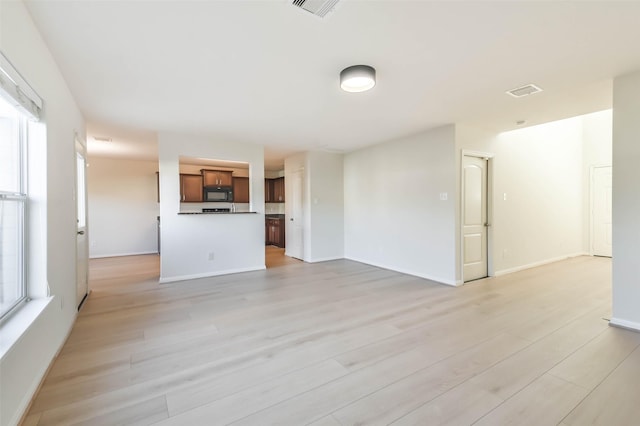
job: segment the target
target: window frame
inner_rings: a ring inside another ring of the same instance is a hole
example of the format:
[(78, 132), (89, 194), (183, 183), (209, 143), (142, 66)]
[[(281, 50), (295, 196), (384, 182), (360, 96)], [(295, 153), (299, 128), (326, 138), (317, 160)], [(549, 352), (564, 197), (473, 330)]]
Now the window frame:
[(0, 309), (0, 324), (2, 323), (26, 303), (29, 299), (27, 272), (28, 252), (28, 202), (27, 179), (27, 164), (28, 120), (20, 110), (16, 108), (17, 123), (18, 155), (18, 192), (11, 192), (0, 190), (0, 201), (17, 201), (21, 207), (19, 214), (19, 246), (17, 249), (20, 264), (17, 271), (20, 283), (21, 296), (18, 298), (4, 311)]

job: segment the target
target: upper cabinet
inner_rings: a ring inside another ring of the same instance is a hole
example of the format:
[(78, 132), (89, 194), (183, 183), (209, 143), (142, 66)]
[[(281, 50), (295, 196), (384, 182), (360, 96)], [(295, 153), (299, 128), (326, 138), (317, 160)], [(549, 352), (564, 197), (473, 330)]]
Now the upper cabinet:
[(265, 179), (265, 203), (281, 203), (285, 202), (285, 190), (284, 177), (273, 179)]
[(180, 202), (203, 202), (203, 180), (202, 175), (188, 174), (180, 174)]
[[(180, 156), (179, 161), (180, 187), (180, 202), (185, 203), (234, 203), (250, 204), (250, 166), (248, 162)], [(186, 210), (191, 210), (196, 206), (182, 206)]]
[(249, 177), (233, 177), (233, 185), (234, 203), (250, 203), (249, 181)]
[(274, 202), (285, 202), (285, 190), (284, 177), (279, 177), (281, 178), (273, 179), (273, 196)]
[(204, 186), (223, 186), (232, 187), (233, 183), (232, 171), (226, 171), (214, 170), (202, 169), (201, 171)]

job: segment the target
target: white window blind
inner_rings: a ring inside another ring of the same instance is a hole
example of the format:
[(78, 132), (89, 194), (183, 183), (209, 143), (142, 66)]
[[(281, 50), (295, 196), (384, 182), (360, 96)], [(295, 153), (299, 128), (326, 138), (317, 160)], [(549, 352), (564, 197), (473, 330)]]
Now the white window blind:
[(24, 79), (7, 58), (0, 50), (0, 95), (14, 106), (33, 120), (39, 120), (43, 104), (42, 100), (35, 91)]

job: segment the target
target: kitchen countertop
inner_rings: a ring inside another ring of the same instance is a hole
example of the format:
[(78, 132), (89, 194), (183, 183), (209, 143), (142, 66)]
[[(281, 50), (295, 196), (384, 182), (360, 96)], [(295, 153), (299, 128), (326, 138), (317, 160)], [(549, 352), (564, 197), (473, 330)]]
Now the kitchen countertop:
[(257, 212), (178, 212), (178, 215), (230, 215), (249, 214), (257, 214)]
[(285, 217), (285, 215), (283, 214), (265, 214), (265, 217), (269, 219), (284, 219)]

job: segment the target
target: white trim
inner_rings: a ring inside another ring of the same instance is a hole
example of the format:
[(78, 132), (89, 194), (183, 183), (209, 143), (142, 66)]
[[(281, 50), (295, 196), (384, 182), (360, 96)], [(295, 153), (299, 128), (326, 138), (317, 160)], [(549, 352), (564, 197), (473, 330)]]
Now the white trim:
[(316, 263), (330, 261), (338, 260), (342, 260), (345, 258), (343, 257), (327, 257), (325, 258), (317, 258), (305, 260), (306, 262), (311, 263)]
[(168, 277), (162, 277), (159, 279), (159, 283), (167, 283), (179, 281), (183, 281), (201, 278), (213, 277), (222, 275), (226, 275), (239, 273), (257, 271), (266, 269), (265, 265), (260, 267), (255, 267), (245, 268), (233, 269), (211, 272), (207, 272), (203, 273)]
[(477, 151), (462, 149), (461, 151), (461, 155), (464, 156), (480, 157), (481, 158), (491, 159), (495, 157), (495, 154), (486, 152)]
[(458, 281), (445, 279), (438, 277), (431, 276), (404, 269), (389, 266), (384, 264), (363, 260), (356, 258), (348, 257), (343, 258), (349, 260), (392, 271), (421, 278), (435, 282), (435, 283), (452, 286), (458, 286)]
[(104, 258), (115, 257), (132, 256), (143, 255), (154, 254), (158, 254), (157, 250), (155, 251), (131, 252), (123, 253), (108, 254), (98, 255), (90, 255), (89, 258), (92, 259)]
[(640, 323), (621, 319), (615, 318), (611, 318), (609, 322), (609, 325), (615, 327), (627, 329), (635, 331), (640, 331)]
[(580, 252), (557, 257), (544, 260), (523, 265), (511, 268), (498, 271), (495, 272), (495, 276), (499, 276), (521, 271), (524, 270), (564, 260), (581, 256), (587, 256), (590, 254), (586, 252)]

